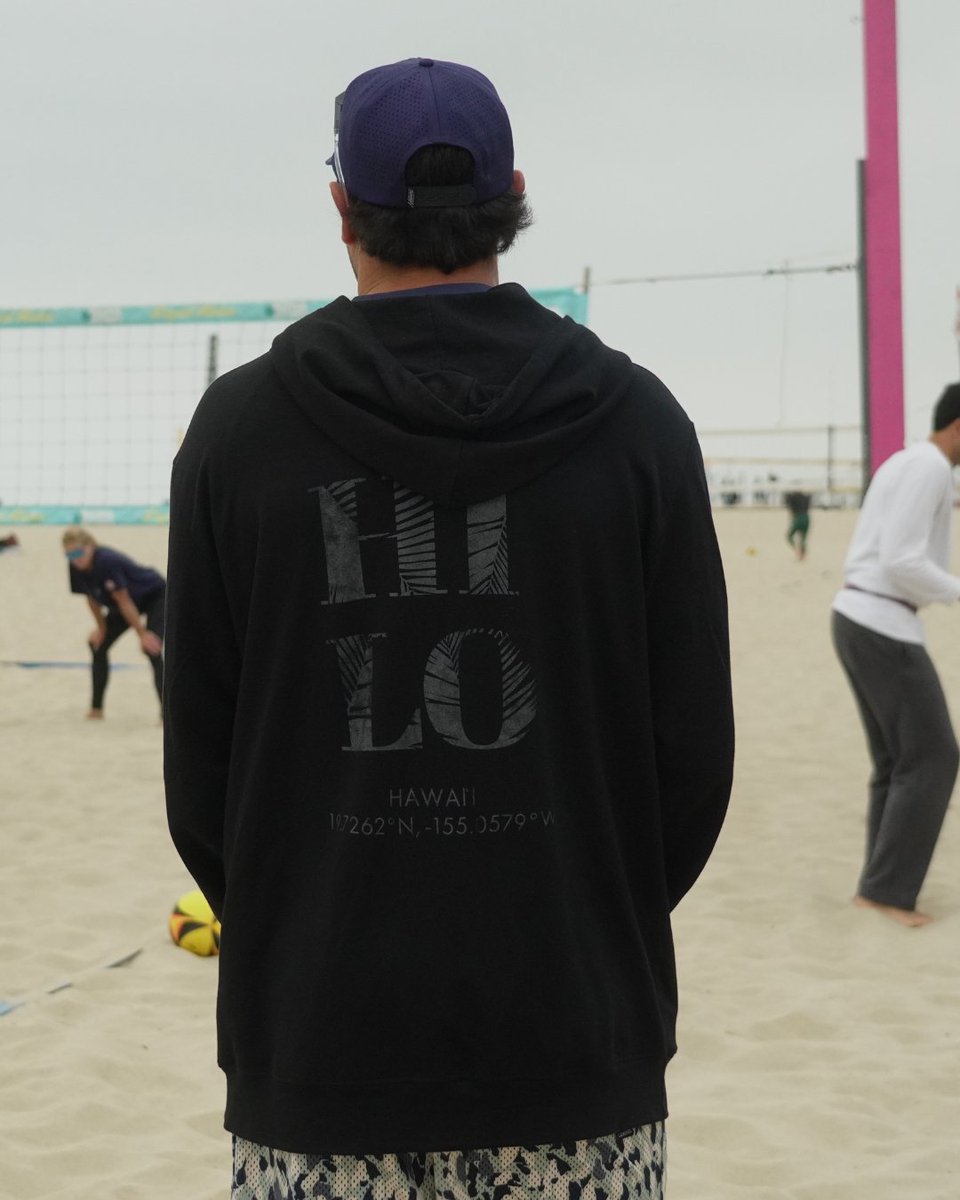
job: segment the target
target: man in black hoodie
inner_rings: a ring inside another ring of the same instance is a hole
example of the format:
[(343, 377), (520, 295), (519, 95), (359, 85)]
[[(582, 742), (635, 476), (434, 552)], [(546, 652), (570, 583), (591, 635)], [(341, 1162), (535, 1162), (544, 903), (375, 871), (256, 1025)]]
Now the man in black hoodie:
[(729, 801), (733, 741), (724, 583), (693, 425), (660, 381), (575, 323), (541, 307), (517, 284), (498, 285), (497, 258), (529, 220), (506, 112), (488, 79), (464, 66), (416, 58), (361, 74), (336, 102), (333, 196), (359, 289), (286, 329), (266, 355), (216, 381), (200, 403), (173, 469), (168, 593), (165, 765), (170, 830), (184, 861), (223, 923), (218, 1011), (219, 1061), (227, 1077), (226, 1127), (234, 1134), (234, 1200), (276, 1196), (463, 1196), (662, 1197), (665, 1066), (675, 1050), (676, 982), (669, 913), (703, 870)]

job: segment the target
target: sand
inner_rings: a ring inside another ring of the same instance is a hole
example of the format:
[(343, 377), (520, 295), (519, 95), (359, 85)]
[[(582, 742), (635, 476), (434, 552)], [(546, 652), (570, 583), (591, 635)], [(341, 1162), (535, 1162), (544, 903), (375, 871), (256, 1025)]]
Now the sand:
[[(866, 755), (855, 711), (828, 641), (828, 610), (855, 514), (814, 512), (809, 560), (796, 564), (784, 542), (785, 513), (723, 510), (716, 514), (730, 591), (740, 757), (731, 812), (713, 860), (675, 918), (681, 988), (680, 1053), (670, 1068), (668, 1200), (958, 1200), (960, 1191), (960, 823), (950, 812), (921, 901), (937, 920), (927, 928), (909, 931), (851, 905), (863, 839)], [(104, 723), (87, 723), (88, 671), (0, 666), (0, 1000), (24, 1002), (0, 1018), (0, 1196), (5, 1200), (224, 1200), (228, 1193), (230, 1137), (221, 1129), (223, 1083), (215, 1064), (214, 1007), (217, 963), (179, 950), (168, 939), (165, 920), (177, 896), (192, 886), (166, 836), (162, 799), (160, 733), (150, 677), (129, 635), (117, 646), (114, 660), (133, 664), (112, 677)], [(0, 660), (85, 660), (89, 619), (82, 599), (68, 595), (56, 529), (21, 529), (22, 551), (0, 555)], [(960, 721), (960, 613), (937, 608), (926, 616), (930, 647)], [(163, 569), (164, 529), (100, 530), (103, 540)]]

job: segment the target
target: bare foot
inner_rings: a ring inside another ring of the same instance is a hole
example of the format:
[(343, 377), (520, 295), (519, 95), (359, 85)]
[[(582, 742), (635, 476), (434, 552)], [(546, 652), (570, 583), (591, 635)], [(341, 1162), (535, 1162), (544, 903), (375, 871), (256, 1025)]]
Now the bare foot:
[(104, 713), (102, 709), (91, 708), (86, 715), (86, 720), (104, 720)]
[(906, 927), (919, 927), (931, 923), (934, 918), (928, 914), (913, 910), (903, 909), (873, 901), (858, 895), (853, 900), (854, 905), (876, 910), (882, 915)]

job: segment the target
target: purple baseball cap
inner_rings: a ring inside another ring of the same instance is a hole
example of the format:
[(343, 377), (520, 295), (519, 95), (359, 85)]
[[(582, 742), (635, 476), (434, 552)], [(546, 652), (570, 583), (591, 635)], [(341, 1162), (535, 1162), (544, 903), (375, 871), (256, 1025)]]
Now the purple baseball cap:
[[(452, 207), (484, 202), (508, 191), (513, 182), (513, 141), (508, 115), (492, 83), (481, 73), (464, 65), (425, 58), (413, 58), (367, 71), (352, 81), (336, 102), (334, 155), (327, 160), (350, 195), (382, 207)], [(423, 146), (448, 144), (466, 149), (475, 160), (472, 184), (446, 187), (407, 187), (404, 170), (411, 156)]]

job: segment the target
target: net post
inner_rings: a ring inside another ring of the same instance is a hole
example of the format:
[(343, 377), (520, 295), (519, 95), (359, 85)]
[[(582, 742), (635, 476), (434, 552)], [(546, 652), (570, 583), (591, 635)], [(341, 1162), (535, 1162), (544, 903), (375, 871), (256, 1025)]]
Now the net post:
[(207, 382), (208, 387), (214, 382), (218, 375), (218, 335), (215, 333), (209, 336), (208, 343)]

